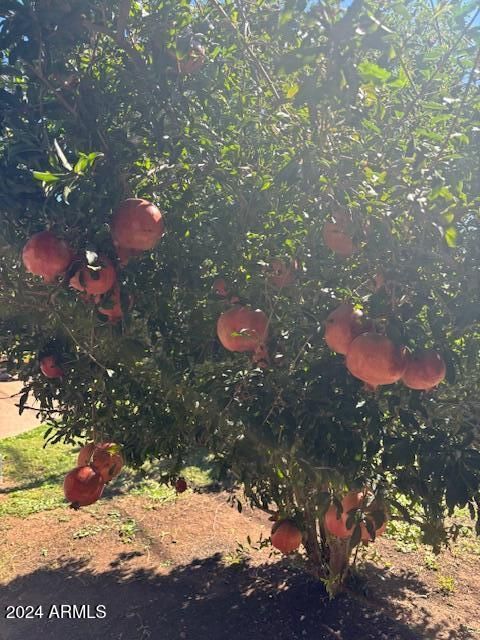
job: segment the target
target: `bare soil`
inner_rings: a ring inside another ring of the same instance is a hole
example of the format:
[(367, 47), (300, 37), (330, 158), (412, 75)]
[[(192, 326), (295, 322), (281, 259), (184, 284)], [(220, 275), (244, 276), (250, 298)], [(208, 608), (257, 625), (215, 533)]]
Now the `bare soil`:
[[(253, 544), (269, 534), (270, 524), (262, 514), (245, 509), (241, 514), (226, 503), (226, 494), (187, 492), (174, 501), (162, 505), (142, 496), (106, 497), (91, 507), (74, 512), (66, 508), (32, 515), (26, 519), (4, 518), (0, 523), (0, 640), (27, 640), (67, 638), (71, 640), (225, 640), (294, 639), (337, 640), (463, 640), (480, 638), (480, 557), (466, 549), (442, 553), (436, 570), (425, 565), (425, 549), (406, 554), (396, 550), (394, 541), (380, 540), (369, 548), (364, 566), (368, 589), (363, 595), (350, 593), (330, 602), (322, 586), (303, 573), (295, 557), (283, 559), (266, 548), (256, 551), (246, 542), (249, 536)], [(48, 616), (52, 604), (85, 604), (106, 606), (106, 619), (53, 619)], [(43, 605), (43, 619), (4, 620), (6, 605)], [(441, 577), (451, 579), (452, 589), (441, 588)]]

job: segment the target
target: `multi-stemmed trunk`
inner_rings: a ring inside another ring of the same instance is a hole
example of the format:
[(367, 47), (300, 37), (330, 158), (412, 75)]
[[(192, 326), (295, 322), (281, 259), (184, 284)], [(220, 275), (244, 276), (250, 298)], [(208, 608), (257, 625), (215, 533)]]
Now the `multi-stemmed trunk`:
[(305, 519), (305, 547), (308, 559), (308, 571), (316, 578), (324, 583), (329, 594), (333, 597), (343, 591), (348, 572), (350, 555), (351, 555), (350, 539), (341, 539), (327, 533), (322, 524), (312, 515), (307, 513)]

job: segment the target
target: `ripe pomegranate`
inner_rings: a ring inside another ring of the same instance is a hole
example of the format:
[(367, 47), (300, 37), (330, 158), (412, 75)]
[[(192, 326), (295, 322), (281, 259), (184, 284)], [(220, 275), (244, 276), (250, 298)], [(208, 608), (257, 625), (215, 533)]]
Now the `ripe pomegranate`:
[(109, 308), (105, 307), (98, 307), (98, 311), (102, 314), (108, 317), (110, 323), (114, 324), (121, 320), (123, 316), (123, 312), (121, 304), (120, 288), (117, 282), (109, 294), (105, 294), (103, 299), (109, 302), (111, 305)]
[(186, 491), (188, 486), (186, 480), (182, 477), (180, 477), (176, 480), (175, 485), (175, 491), (178, 493), (182, 493)]
[(370, 332), (361, 335), (354, 339), (348, 349), (346, 356), (346, 365), (351, 374), (358, 378), (374, 389), (379, 385), (391, 384), (399, 380), (404, 373), (407, 366), (406, 348), (396, 346), (388, 337)]
[(105, 484), (101, 476), (91, 466), (79, 466), (69, 472), (64, 479), (64, 491), (65, 497), (71, 504), (71, 508), (76, 509), (82, 506), (86, 506), (94, 503), (101, 497)]
[[(364, 517), (368, 519), (373, 525), (376, 537), (383, 534), (386, 528), (386, 520), (377, 530), (371, 513), (378, 508), (373, 500), (367, 507), (368, 500), (372, 497), (372, 492), (363, 490), (359, 492), (353, 491), (346, 494), (342, 500), (342, 505), (343, 511), (338, 519), (336, 506), (331, 505), (325, 515), (325, 525), (330, 534), (343, 539), (348, 538), (352, 535), (355, 525), (348, 529), (347, 526), (347, 521), (352, 510), (360, 509), (364, 510)], [(373, 540), (365, 524), (362, 522), (360, 525), (362, 541), (366, 542)]]
[(215, 295), (219, 297), (224, 298), (228, 296), (228, 288), (225, 279), (221, 278), (218, 278), (213, 281), (212, 289)]
[(255, 310), (247, 306), (235, 306), (220, 315), (217, 322), (217, 334), (220, 341), (224, 347), (230, 351), (245, 352), (255, 352), (259, 346), (264, 344), (267, 340), (268, 328), (268, 317), (260, 310)]
[(162, 212), (153, 204), (144, 199), (130, 198), (123, 201), (112, 217), (111, 228), (113, 241), (116, 247), (122, 249), (120, 259), (130, 256), (132, 252), (151, 250), (163, 235), (165, 226)]
[(326, 245), (329, 249), (338, 255), (346, 258), (352, 256), (356, 249), (352, 238), (347, 231), (345, 225), (340, 223), (326, 222), (323, 229), (323, 238)]
[(302, 541), (302, 534), (296, 525), (292, 520), (283, 520), (275, 523), (272, 528), (271, 533), (271, 542), (273, 546), (285, 554), (291, 553), (298, 548)]
[(107, 483), (120, 474), (122, 468), (124, 464), (124, 460), (117, 444), (106, 442), (104, 443), (90, 443), (86, 445), (80, 450), (77, 461), (78, 466), (90, 465), (96, 472), (100, 474), (104, 482)]
[(44, 376), (51, 379), (55, 378), (59, 378), (63, 377), (64, 373), (63, 369), (58, 363), (57, 358), (53, 355), (49, 355), (41, 358), (40, 363), (40, 369)]
[(446, 374), (446, 365), (439, 353), (433, 350), (424, 350), (409, 357), (407, 367), (402, 377), (402, 382), (408, 387), (412, 389), (423, 390), (428, 390), (438, 385), (444, 378)]
[(326, 528), (330, 534), (339, 538), (348, 538), (351, 534), (351, 530), (346, 529), (346, 519), (344, 516), (344, 512), (337, 518), (337, 509), (335, 505), (331, 505), (327, 511), (325, 515), (324, 523)]
[(79, 452), (77, 459), (77, 466), (79, 467), (86, 466), (90, 465), (91, 459), (96, 446), (94, 442), (90, 442), (82, 447)]
[(23, 249), (22, 256), (23, 263), (27, 271), (35, 275), (41, 276), (48, 283), (54, 282), (57, 277), (65, 273), (68, 268), (73, 257), (73, 254), (66, 242), (58, 238), (51, 231), (44, 231), (35, 234), (28, 240)]
[(290, 265), (279, 259), (275, 259), (271, 262), (268, 274), (268, 282), (278, 289), (281, 289), (295, 283), (295, 271), (298, 267), (296, 261), (292, 262)]
[(372, 325), (363, 318), (363, 313), (359, 310), (355, 309), (353, 305), (345, 303), (336, 308), (326, 319), (325, 330), (325, 340), (330, 349), (345, 356), (352, 341), (358, 336), (370, 330)]
[(197, 72), (204, 66), (206, 59), (206, 51), (202, 44), (192, 39), (190, 50), (186, 56), (181, 58), (177, 58), (178, 69), (181, 74), (189, 74)]
[(70, 286), (93, 297), (106, 293), (111, 289), (116, 281), (116, 271), (111, 261), (105, 257), (100, 257), (98, 261), (98, 266), (94, 268), (87, 265), (81, 266), (75, 273), (70, 280)]

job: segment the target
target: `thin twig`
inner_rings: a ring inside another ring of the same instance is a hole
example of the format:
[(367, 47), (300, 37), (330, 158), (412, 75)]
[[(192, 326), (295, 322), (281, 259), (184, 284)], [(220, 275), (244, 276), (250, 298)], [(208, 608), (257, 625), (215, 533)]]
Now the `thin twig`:
[(281, 100), (281, 97), (267, 71), (261, 61), (257, 57), (255, 53), (230, 17), (220, 3), (216, 0), (209, 0), (229, 23), (232, 28), (235, 32), (243, 49), (246, 51), (252, 62), (262, 74), (276, 98), (277, 100)]

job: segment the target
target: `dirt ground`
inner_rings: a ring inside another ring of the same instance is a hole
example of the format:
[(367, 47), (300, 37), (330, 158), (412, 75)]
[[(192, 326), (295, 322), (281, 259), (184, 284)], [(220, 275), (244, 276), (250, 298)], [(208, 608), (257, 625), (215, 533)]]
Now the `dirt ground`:
[(29, 410), (25, 410), (21, 417), (18, 413), (18, 409), (15, 405), (19, 400), (19, 393), (23, 386), (23, 383), (16, 381), (11, 381), (7, 382), (0, 382), (0, 438), (16, 435), (29, 430), (41, 424), (36, 418), (36, 411)]
[[(283, 560), (266, 548), (257, 551), (250, 548), (246, 538), (250, 536), (253, 545), (261, 536), (268, 537), (270, 525), (263, 515), (246, 509), (241, 514), (227, 504), (225, 493), (186, 492), (175, 501), (161, 505), (145, 497), (106, 495), (97, 505), (76, 512), (66, 509), (38, 513), (23, 520), (6, 516), (0, 523), (0, 640), (55, 640), (66, 637), (70, 640), (258, 640), (271, 637), (280, 640), (310, 639), (321, 640), (463, 640), (479, 638), (480, 560), (479, 555), (445, 552), (438, 563), (455, 586), (447, 593), (439, 587), (439, 571), (425, 566), (424, 550), (406, 554), (396, 550), (394, 541), (382, 540), (373, 545), (364, 566), (368, 588), (366, 595), (349, 594), (329, 602), (321, 585), (301, 572), (294, 557)], [(106, 606), (105, 619), (58, 620), (50, 617), (53, 604), (91, 605), (90, 615), (100, 603)], [(43, 618), (5, 620), (6, 605), (43, 605)]]

